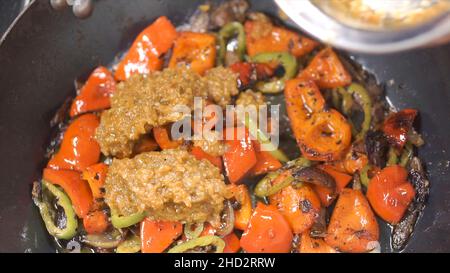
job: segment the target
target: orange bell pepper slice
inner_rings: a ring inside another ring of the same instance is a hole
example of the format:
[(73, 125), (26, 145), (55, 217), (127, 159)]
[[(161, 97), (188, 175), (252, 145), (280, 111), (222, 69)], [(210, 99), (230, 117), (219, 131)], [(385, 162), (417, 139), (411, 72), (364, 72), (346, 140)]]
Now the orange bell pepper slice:
[(251, 170), (251, 175), (255, 176), (263, 174), (280, 169), (282, 166), (281, 162), (274, 157), (268, 152), (264, 151), (261, 151), (260, 146), (260, 144), (256, 141), (254, 141), (256, 155), (257, 161), (255, 165)]
[(109, 225), (108, 217), (104, 211), (100, 210), (96, 210), (87, 214), (83, 219), (83, 224), (84, 228), (88, 234), (99, 234), (104, 233), (107, 229)]
[(337, 251), (326, 243), (323, 238), (313, 238), (309, 235), (309, 231), (304, 231), (300, 236), (300, 241), (299, 245), (297, 249), (299, 253), (337, 253)]
[(314, 114), (310, 120), (304, 124), (304, 128), (305, 132), (303, 137), (299, 141), (299, 145), (302, 152), (303, 156), (310, 160), (323, 161), (332, 161), (341, 158), (350, 145), (351, 143), (351, 128), (344, 116), (334, 109)]
[(120, 81), (124, 81), (134, 74), (147, 74), (152, 71), (160, 70), (162, 68), (163, 62), (160, 57), (167, 52), (168, 52), (177, 36), (177, 33), (175, 28), (165, 15), (157, 19), (137, 36), (128, 52), (119, 64), (115, 73), (115, 78)]
[(161, 253), (165, 250), (181, 235), (183, 231), (183, 227), (181, 223), (169, 221), (157, 221), (147, 218), (142, 221), (140, 226), (141, 246), (141, 253)]
[(286, 187), (279, 192), (269, 197), (270, 204), (275, 205), (289, 223), (291, 228), (294, 233), (298, 234), (302, 233), (311, 227), (315, 223), (320, 211), (321, 203), (319, 198), (312, 188), (308, 185), (304, 185), (297, 189), (291, 186)]
[(320, 44), (315, 41), (300, 35), (296, 32), (281, 27), (277, 27), (267, 22), (262, 22), (258, 20), (253, 21), (247, 21), (244, 26), (244, 28), (246, 35), (246, 42), (247, 52), (250, 57), (260, 53), (275, 52), (288, 52), (296, 57), (300, 57), (311, 52), (315, 48)]
[(111, 72), (107, 68), (100, 66), (93, 71), (89, 77), (85, 84), (81, 89), (79, 94), (72, 103), (70, 111), (70, 118), (86, 112), (95, 111), (101, 110), (109, 108), (111, 103), (110, 100), (111, 95), (115, 92), (116, 87), (116, 83), (114, 78)]
[(169, 62), (169, 67), (173, 68), (179, 63), (184, 63), (201, 75), (202, 75), (210, 68), (214, 67), (216, 58), (216, 37), (213, 35), (204, 33), (182, 32), (176, 40), (171, 59)]
[(407, 208), (414, 198), (415, 196), (415, 189), (407, 180), (408, 173), (407, 173), (406, 169), (398, 165), (393, 165), (383, 169), (370, 180), (366, 195), (374, 211), (384, 220), (391, 224), (396, 224), (401, 220)]
[(155, 139), (153, 138), (149, 135), (145, 135), (143, 136), (142, 136), (133, 148), (134, 153), (137, 154), (143, 153), (157, 150), (159, 146)]
[(379, 237), (379, 230), (377, 221), (373, 212), (367, 200), (361, 191), (347, 188), (341, 192), (327, 229), (327, 234), (325, 238), (325, 242), (332, 247), (344, 252), (355, 252), (357, 253), (370, 251), (370, 242), (378, 241)]
[(234, 232), (233, 232), (223, 237), (224, 243), (225, 241), (225, 246), (223, 250), (223, 253), (235, 253), (239, 252), (240, 248), (240, 240)]
[(247, 227), (241, 238), (240, 243), (242, 249), (249, 253), (287, 253), (290, 251), (293, 238), (293, 234), (288, 222), (286, 220), (280, 213), (275, 206), (258, 203)]
[(90, 210), (93, 204), (93, 199), (91, 191), (87, 182), (81, 179), (81, 175), (78, 171), (62, 170), (54, 170), (46, 167), (43, 171), (43, 179), (53, 184), (61, 187), (69, 197), (72, 203), (74, 210), (78, 217), (84, 218)]
[(390, 144), (395, 146), (399, 149), (403, 148), (407, 140), (408, 133), (411, 128), (417, 114), (417, 110), (413, 109), (405, 109), (391, 115), (385, 120), (383, 124), (382, 129)]
[(203, 151), (200, 147), (194, 146), (193, 146), (191, 150), (191, 154), (194, 155), (195, 158), (199, 160), (205, 159), (207, 160), (220, 169), (221, 173), (223, 169), (222, 158), (219, 156), (213, 156)]
[(344, 67), (336, 54), (329, 46), (318, 53), (304, 70), (303, 69), (297, 77), (304, 79), (310, 79), (315, 81), (319, 88), (334, 88), (343, 87), (348, 85), (352, 83), (352, 79), (350, 75)]
[(96, 199), (101, 198), (103, 198), (104, 194), (104, 190), (103, 186), (105, 182), (108, 169), (108, 165), (107, 165), (103, 163), (100, 163), (93, 165), (86, 168), (82, 173), (82, 178), (88, 182), (94, 198)]
[[(257, 162), (256, 154), (254, 145), (250, 137), (248, 130), (244, 127), (240, 127), (236, 128), (228, 128), (224, 131), (226, 135), (225, 136), (225, 143), (228, 147), (227, 151), (224, 153), (223, 158), (225, 169), (226, 174), (228, 178), (231, 183), (239, 183), (249, 172)], [(228, 139), (229, 136), (232, 139)]]
[(352, 180), (352, 176), (338, 171), (333, 167), (329, 165), (321, 165), (317, 167), (326, 172), (335, 179), (336, 187), (336, 191), (333, 193), (331, 189), (323, 186), (317, 185), (312, 185), (314, 190), (315, 190), (319, 197), (323, 206), (328, 207), (337, 196)]
[(95, 135), (95, 131), (99, 124), (99, 120), (97, 116), (93, 114), (85, 114), (75, 119), (68, 127), (64, 135), (59, 151), (52, 157), (47, 166), (54, 169), (62, 169), (82, 171), (87, 167), (97, 163), (100, 158), (100, 147), (94, 137)]
[(162, 150), (163, 149), (175, 149), (182, 145), (182, 140), (171, 140), (169, 134), (169, 129), (166, 127), (154, 127), (153, 130), (153, 135), (156, 142)]
[(252, 207), (251, 198), (247, 186), (243, 184), (237, 185), (233, 184), (229, 184), (228, 187), (231, 193), (238, 203), (240, 204), (240, 208), (234, 210), (235, 221), (234, 226), (237, 229), (242, 230), (246, 229), (252, 214)]

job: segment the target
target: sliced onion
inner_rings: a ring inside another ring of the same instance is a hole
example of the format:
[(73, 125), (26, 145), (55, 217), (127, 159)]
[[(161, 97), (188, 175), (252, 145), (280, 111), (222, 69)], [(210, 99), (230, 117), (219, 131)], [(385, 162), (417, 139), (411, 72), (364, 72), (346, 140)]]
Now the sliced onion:
[(222, 237), (226, 236), (232, 232), (233, 232), (235, 219), (234, 215), (234, 211), (232, 207), (231, 202), (227, 200), (226, 202), (225, 200), (225, 206), (222, 215), (222, 219), (221, 224), (217, 230), (216, 229), (216, 234)]
[(117, 230), (113, 231), (109, 233), (99, 234), (88, 234), (84, 236), (83, 235), (82, 242), (88, 245), (93, 247), (105, 249), (109, 249), (116, 248), (120, 243), (123, 239), (123, 235)]
[(297, 180), (305, 183), (309, 183), (329, 188), (333, 190), (335, 193), (336, 185), (334, 178), (331, 176), (326, 172), (320, 169), (313, 167), (304, 167), (302, 168), (294, 168), (292, 171), (292, 176)]

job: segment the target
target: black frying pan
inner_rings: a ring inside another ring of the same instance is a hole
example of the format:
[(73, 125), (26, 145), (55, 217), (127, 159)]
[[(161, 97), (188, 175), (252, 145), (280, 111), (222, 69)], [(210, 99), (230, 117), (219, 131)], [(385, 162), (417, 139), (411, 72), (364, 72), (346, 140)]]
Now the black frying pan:
[[(156, 17), (166, 14), (176, 25), (181, 23), (205, 0), (99, 0), (95, 2), (95, 10), (92, 17), (83, 21), (76, 19), (70, 11), (56, 12), (51, 9), (48, 0), (36, 0), (16, 23), (0, 45), (0, 252), (54, 252), (55, 248), (46, 231), (38, 212), (31, 202), (31, 183), (39, 177), (44, 164), (44, 153), (50, 137), (49, 121), (57, 109), (67, 97), (73, 95), (73, 79), (87, 73), (100, 64), (109, 64), (117, 53), (127, 48), (137, 34)], [(413, 52), (384, 56), (355, 56), (356, 60), (376, 75), (380, 82), (386, 83), (387, 95), (398, 108), (411, 107), (420, 109), (420, 128), (427, 143), (419, 152), (420, 158), (424, 161), (432, 184), (429, 202), (405, 251), (410, 252), (450, 252), (450, 183), (449, 179), (450, 137), (450, 45), (438, 48), (418, 50)], [(250, 0), (253, 9), (276, 15), (277, 9), (274, 3), (268, 0)], [(385, 227), (382, 231), (382, 251), (389, 251), (389, 230)]]

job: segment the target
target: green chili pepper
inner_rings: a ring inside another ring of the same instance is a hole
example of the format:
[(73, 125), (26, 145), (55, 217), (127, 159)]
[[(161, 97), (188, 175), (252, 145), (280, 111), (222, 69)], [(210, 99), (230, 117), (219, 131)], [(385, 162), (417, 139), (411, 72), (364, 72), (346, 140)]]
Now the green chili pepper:
[(359, 96), (360, 100), (360, 105), (363, 109), (364, 114), (364, 118), (363, 122), (361, 126), (361, 130), (356, 137), (357, 141), (358, 140), (364, 139), (367, 133), (370, 128), (372, 117), (372, 101), (370, 96), (366, 89), (361, 85), (356, 83), (352, 83), (347, 89), (349, 93), (353, 96)]
[(184, 253), (190, 250), (192, 250), (198, 247), (204, 247), (212, 245), (216, 247), (214, 253), (223, 253), (223, 250), (225, 246), (225, 243), (220, 237), (212, 235), (207, 235), (209, 236), (204, 236), (185, 242), (174, 247), (169, 250), (168, 253)]
[(406, 167), (409, 163), (413, 155), (413, 147), (412, 143), (408, 142), (407, 142), (404, 147), (401, 155), (399, 164), (403, 167)]
[(220, 65), (225, 65), (225, 60), (227, 48), (227, 41), (235, 35), (237, 35), (237, 47), (236, 51), (240, 60), (243, 61), (246, 49), (246, 44), (244, 28), (242, 24), (238, 22), (230, 22), (221, 28), (218, 34), (219, 38), (219, 46), (220, 44), (218, 63)]
[(257, 123), (252, 120), (247, 114), (245, 118), (244, 124), (249, 131), (253, 136), (256, 135), (256, 137), (259, 143), (263, 145), (268, 146), (268, 151), (271, 155), (277, 159), (282, 162), (286, 162), (289, 161), (288, 157), (280, 150), (275, 147), (267, 136), (258, 128)]
[(127, 216), (119, 216), (112, 208), (111, 210), (111, 222), (114, 227), (119, 229), (121, 228), (125, 228), (136, 224), (140, 222), (145, 218), (146, 214), (145, 212), (141, 212), (132, 214)]
[(285, 85), (285, 81), (292, 78), (296, 75), (297, 71), (297, 62), (296, 58), (292, 55), (286, 52), (276, 52), (272, 53), (261, 53), (256, 55), (251, 58), (253, 62), (261, 63), (265, 63), (276, 62), (283, 66), (285, 73), (283, 77), (274, 81), (270, 82), (259, 82), (256, 86), (258, 90), (264, 93), (273, 94), (283, 91)]
[(398, 156), (396, 151), (395, 148), (390, 147), (388, 153), (388, 160), (386, 164), (388, 166), (396, 165), (398, 162)]
[(116, 249), (116, 253), (135, 253), (140, 251), (141, 249), (141, 241), (139, 237), (134, 234), (133, 234), (127, 238), (127, 239), (123, 241), (118, 245)]
[(369, 184), (370, 180), (368, 176), (368, 172), (371, 168), (371, 167), (368, 163), (367, 165), (363, 167), (360, 173), (360, 179), (362, 184), (367, 188)]
[(198, 238), (202, 232), (204, 228), (204, 225), (202, 224), (185, 224), (184, 229), (184, 233), (187, 239), (191, 240), (192, 239)]
[[(341, 109), (344, 114), (348, 116), (350, 115), (352, 106), (354, 102), (352, 95), (343, 88), (339, 88), (338, 91), (342, 96), (342, 98)], [(334, 91), (333, 94), (335, 93)]]
[(74, 237), (76, 233), (78, 225), (78, 221), (74, 210), (71, 202), (68, 196), (61, 190), (47, 181), (43, 180), (42, 182), (43, 190), (45, 189), (55, 197), (58, 206), (63, 208), (66, 218), (65, 228), (60, 228), (55, 225), (54, 220), (54, 215), (55, 213), (51, 207), (51, 205), (45, 201), (39, 201), (35, 200), (37, 206), (44, 221), (46, 228), (51, 235), (57, 238), (62, 239), (68, 240)]
[[(283, 171), (275, 171), (277, 172), (272, 172), (266, 175), (256, 186), (254, 190), (255, 195), (261, 198), (269, 196), (274, 194), (286, 187), (290, 185), (295, 181), (299, 183), (302, 181), (296, 181), (294, 177), (290, 175), (285, 178), (282, 182), (272, 185), (273, 180), (275, 180)], [(287, 168), (298, 167), (302, 168), (304, 167), (308, 167), (312, 164), (310, 161), (304, 158), (300, 158), (293, 161), (288, 162), (285, 169)], [(296, 185), (299, 186), (299, 184)]]

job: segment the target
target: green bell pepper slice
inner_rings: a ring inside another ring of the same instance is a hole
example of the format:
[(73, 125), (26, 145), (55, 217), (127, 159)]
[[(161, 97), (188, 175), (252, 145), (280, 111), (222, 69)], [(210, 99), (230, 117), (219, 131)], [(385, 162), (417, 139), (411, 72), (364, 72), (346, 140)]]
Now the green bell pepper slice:
[(63, 208), (66, 218), (66, 223), (64, 228), (60, 228), (55, 225), (54, 220), (54, 212), (50, 204), (45, 201), (39, 201), (35, 200), (36, 204), (38, 207), (42, 218), (45, 224), (47, 231), (53, 236), (59, 239), (69, 240), (75, 236), (77, 231), (78, 223), (77, 217), (73, 208), (69, 197), (60, 189), (54, 185), (44, 180), (42, 182), (42, 190), (46, 190), (56, 198), (57, 205)]

